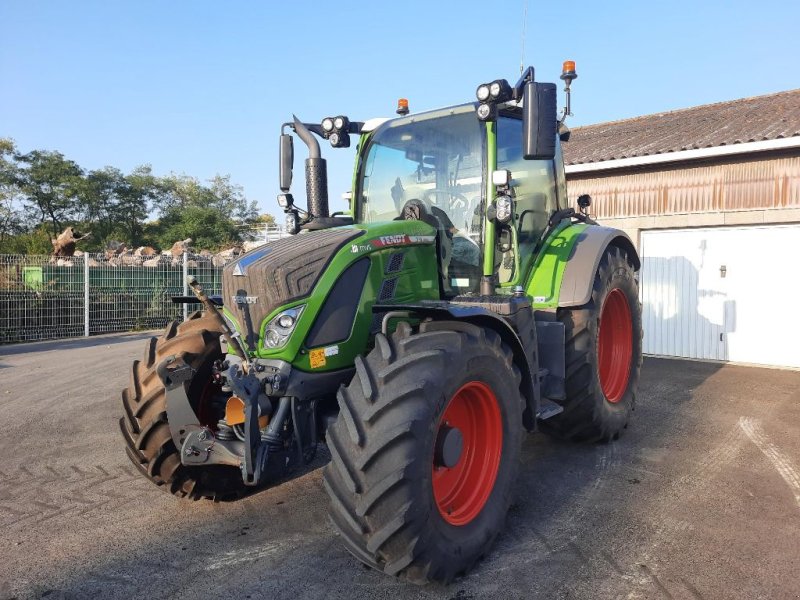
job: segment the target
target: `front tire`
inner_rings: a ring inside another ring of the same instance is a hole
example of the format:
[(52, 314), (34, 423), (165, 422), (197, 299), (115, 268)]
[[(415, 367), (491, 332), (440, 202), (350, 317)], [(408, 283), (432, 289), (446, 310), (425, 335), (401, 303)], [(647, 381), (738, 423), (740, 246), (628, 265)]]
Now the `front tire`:
[(606, 442), (617, 439), (626, 427), (635, 403), (642, 360), (642, 327), (641, 306), (638, 296), (638, 284), (632, 264), (624, 250), (611, 246), (606, 249), (596, 272), (590, 301), (585, 305), (574, 309), (560, 308), (557, 315), (565, 327), (566, 398), (563, 412), (542, 422), (541, 429), (572, 441)]
[(416, 583), (447, 582), (468, 569), (487, 552), (503, 526), (518, 468), (524, 404), (519, 387), (521, 378), (510, 351), (496, 332), (462, 322), (426, 322), (413, 334), (409, 325), (401, 322), (391, 340), (378, 333), (374, 350), (364, 359), (356, 359), (356, 373), (350, 385), (339, 391), (340, 416), (327, 433), (332, 460), (324, 470), (324, 485), (330, 497), (330, 515), (349, 552), (371, 567)]
[(133, 361), (130, 386), (122, 392), (122, 403), (125, 413), (119, 422), (128, 457), (144, 476), (157, 485), (163, 486), (176, 496), (192, 498), (231, 499), (243, 495), (247, 489), (238, 470), (231, 466), (214, 465), (207, 467), (187, 467), (183, 465), (171, 436), (166, 409), (166, 390), (156, 371), (159, 362), (171, 355), (179, 355), (197, 372), (186, 384), (186, 390), (193, 408), (201, 420), (214, 420), (213, 410), (207, 401), (215, 386), (211, 379), (211, 368), (215, 360), (222, 357), (219, 340), (221, 331), (215, 319), (196, 311), (184, 322), (172, 321), (160, 338), (153, 337), (148, 341), (142, 361)]

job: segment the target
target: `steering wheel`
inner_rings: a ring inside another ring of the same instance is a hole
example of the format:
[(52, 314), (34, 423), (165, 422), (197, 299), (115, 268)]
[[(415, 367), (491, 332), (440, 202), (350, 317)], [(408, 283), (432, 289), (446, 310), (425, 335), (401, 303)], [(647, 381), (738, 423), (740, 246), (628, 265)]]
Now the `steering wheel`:
[(435, 228), (439, 234), (439, 247), (441, 260), (445, 266), (449, 263), (452, 252), (452, 239), (453, 235), (448, 226), (453, 224), (450, 223), (446, 213), (437, 207), (430, 207), (427, 202), (415, 198), (405, 202), (401, 210), (400, 216), (395, 220), (420, 220)]
[(427, 202), (434, 205), (436, 204), (435, 199), (437, 196), (444, 195), (448, 196), (448, 209), (465, 209), (469, 204), (469, 200), (465, 195), (459, 192), (448, 189), (440, 188), (435, 188), (424, 191), (422, 199)]

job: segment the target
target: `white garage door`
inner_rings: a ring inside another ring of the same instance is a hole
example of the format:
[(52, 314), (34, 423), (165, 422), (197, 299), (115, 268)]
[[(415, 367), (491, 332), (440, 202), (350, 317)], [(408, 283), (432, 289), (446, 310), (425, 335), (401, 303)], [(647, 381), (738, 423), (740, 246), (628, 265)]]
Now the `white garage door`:
[(652, 231), (642, 231), (640, 253), (642, 257), (641, 285), (645, 354), (730, 361), (800, 368), (800, 225), (787, 225)]

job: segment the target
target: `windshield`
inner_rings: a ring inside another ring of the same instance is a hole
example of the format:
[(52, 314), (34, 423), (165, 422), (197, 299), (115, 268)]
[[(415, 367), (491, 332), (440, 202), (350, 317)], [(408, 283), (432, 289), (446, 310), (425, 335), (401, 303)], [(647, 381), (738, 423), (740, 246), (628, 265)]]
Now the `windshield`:
[(421, 200), (428, 208), (443, 211), (457, 230), (465, 232), (480, 232), (480, 222), (474, 230), (473, 216), (477, 213), (483, 197), (483, 185), (484, 129), (475, 116), (472, 104), (391, 121), (378, 129), (371, 139), (362, 173), (361, 190), (361, 219), (366, 222), (393, 220), (400, 216), (403, 205), (411, 199)]
[(480, 249), (482, 225), (481, 210), (485, 188), (483, 179), (485, 127), (476, 117), (473, 104), (469, 104), (390, 121), (377, 129), (370, 140), (360, 175), (359, 220), (367, 223), (401, 218), (405, 206), (416, 205), (421, 218), (440, 230), (442, 271), (446, 290), (458, 294), (472, 289), (478, 284), (481, 256)]

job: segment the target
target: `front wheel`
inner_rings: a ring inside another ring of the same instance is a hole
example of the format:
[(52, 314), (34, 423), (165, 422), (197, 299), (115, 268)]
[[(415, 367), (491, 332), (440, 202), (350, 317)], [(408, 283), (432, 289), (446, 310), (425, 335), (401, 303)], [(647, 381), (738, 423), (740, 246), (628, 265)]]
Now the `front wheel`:
[(128, 457), (145, 477), (179, 497), (221, 499), (239, 498), (247, 491), (238, 468), (227, 466), (189, 467), (182, 465), (179, 452), (172, 440), (166, 410), (166, 389), (157, 374), (158, 364), (168, 356), (179, 355), (196, 373), (185, 385), (188, 397), (199, 419), (207, 425), (213, 426), (221, 416), (213, 405), (219, 392), (219, 385), (213, 381), (211, 369), (215, 360), (222, 358), (219, 340), (221, 333), (218, 323), (211, 316), (196, 312), (185, 322), (172, 321), (160, 338), (151, 337), (146, 346), (143, 360), (133, 362), (130, 386), (121, 393), (124, 415), (119, 422)]
[(522, 436), (521, 418), (524, 406), (519, 387), (521, 378), (510, 350), (495, 332), (465, 323), (447, 322), (423, 322), (416, 334), (403, 322), (390, 340), (379, 333), (374, 350), (363, 360), (357, 358), (355, 379), (338, 393), (340, 415), (327, 434), (332, 459), (324, 472), (324, 483), (331, 499), (330, 516), (350, 552), (371, 567), (421, 584), (429, 581), (448, 582), (468, 569), (486, 553), (503, 526), (517, 470)]
[(590, 301), (584, 306), (574, 309), (558, 308), (558, 318), (565, 326), (566, 399), (563, 412), (541, 423), (543, 430), (574, 441), (608, 441), (616, 439), (627, 426), (629, 417), (635, 403), (642, 360), (642, 321), (637, 282), (634, 270), (624, 250), (613, 246), (606, 249), (596, 272)]

